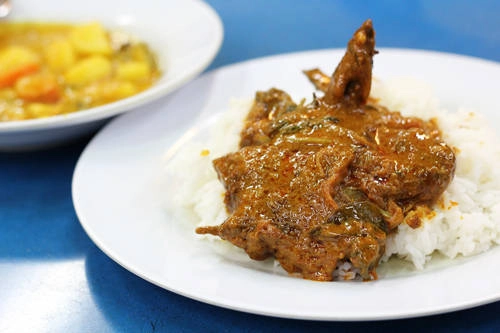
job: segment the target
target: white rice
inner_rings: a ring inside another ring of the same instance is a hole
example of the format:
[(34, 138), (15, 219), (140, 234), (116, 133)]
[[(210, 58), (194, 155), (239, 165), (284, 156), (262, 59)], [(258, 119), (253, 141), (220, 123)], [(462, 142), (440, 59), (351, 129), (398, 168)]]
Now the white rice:
[[(495, 133), (481, 115), (468, 110), (458, 110), (451, 112), (440, 108), (429, 87), (422, 83), (409, 79), (396, 79), (386, 82), (374, 81), (372, 87), (372, 96), (380, 100), (380, 104), (408, 116), (417, 116), (424, 119), (436, 118), (447, 143), (456, 148), (457, 167), (455, 177), (443, 196), (442, 204), (435, 208), (435, 215), (423, 223), (421, 227), (413, 229), (405, 224), (400, 225), (397, 231), (389, 236), (382, 262), (390, 261), (391, 258), (401, 258), (412, 263), (415, 269), (420, 270), (434, 257), (444, 256), (451, 259), (460, 256), (469, 256), (483, 252), (500, 242), (500, 147)], [(237, 150), (242, 122), (252, 104), (251, 100), (231, 100), (229, 109), (211, 127), (212, 134), (207, 142), (197, 142), (192, 140), (172, 159), (167, 162), (167, 172), (183, 186), (176, 187), (177, 192), (170, 199), (171, 204), (184, 219), (189, 215), (197, 226), (221, 224), (227, 216), (223, 201), (224, 189), (218, 180), (212, 165), (212, 160), (229, 152)], [(235, 255), (242, 255), (232, 245), (224, 250), (235, 251)], [(209, 236), (196, 236), (193, 232), (193, 236), (205, 239), (216, 239)], [(191, 170), (186, 177), (186, 169)], [(228, 242), (216, 242), (222, 244)]]
[(425, 119), (436, 118), (445, 140), (450, 146), (458, 148), (456, 155), (457, 168), (454, 179), (443, 195), (443, 207), (435, 207), (435, 216), (415, 230), (404, 224), (400, 225), (397, 233), (388, 238), (384, 261), (394, 255), (412, 262), (417, 269), (422, 269), (435, 253), (439, 253), (448, 258), (454, 258), (459, 255), (468, 256), (484, 252), (494, 245), (500, 243), (500, 168), (497, 167), (500, 161), (500, 148), (497, 137), (484, 118), (479, 114), (468, 110), (460, 109), (455, 112), (440, 109), (430, 90), (425, 84), (406, 79), (400, 79), (387, 82), (374, 84), (372, 95), (380, 98), (380, 103), (392, 110), (398, 110), (405, 115), (417, 116)]

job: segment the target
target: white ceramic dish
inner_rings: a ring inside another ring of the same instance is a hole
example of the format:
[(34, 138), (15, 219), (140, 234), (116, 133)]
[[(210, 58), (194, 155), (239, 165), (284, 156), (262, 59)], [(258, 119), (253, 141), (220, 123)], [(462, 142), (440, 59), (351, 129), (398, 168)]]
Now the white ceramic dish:
[[(194, 226), (186, 221), (174, 219), (164, 206), (169, 200), (168, 194), (175, 190), (173, 180), (164, 178), (167, 151), (181, 147), (178, 140), (203, 139), (214, 120), (227, 108), (230, 98), (253, 98), (255, 91), (275, 86), (290, 92), (295, 99), (311, 95), (313, 88), (300, 71), (318, 66), (326, 71), (333, 71), (344, 50), (324, 50), (264, 58), (229, 66), (204, 75), (170, 96), (146, 107), (140, 112), (129, 113), (113, 121), (94, 138), (82, 154), (75, 170), (72, 189), (75, 208), (82, 225), (92, 240), (110, 257), (135, 274), (159, 286), (194, 299), (228, 308), (254, 313), (281, 317), (324, 320), (371, 320), (412, 317), (464, 309), (500, 299), (500, 266), (490, 264), (500, 260), (500, 247), (481, 255), (417, 273), (389, 276), (367, 283), (321, 283), (290, 277), (268, 265), (218, 252), (208, 242), (194, 238)], [(500, 85), (500, 64), (454, 55), (412, 50), (381, 49), (375, 60), (375, 75), (381, 79), (407, 75), (428, 81), (445, 106), (474, 106), (492, 120), (492, 124), (500, 132), (498, 111), (500, 104), (495, 91)]]
[(216, 12), (204, 2), (196, 0), (175, 1), (171, 0), (157, 2), (150, 4), (134, 0), (110, 1), (90, 0), (83, 3), (75, 10), (75, 3), (69, 1), (47, 0), (42, 1), (32, 0), (15, 0), (13, 4), (13, 11), (7, 20), (78, 22), (100, 21), (108, 28), (126, 32), (148, 43), (158, 57), (164, 75), (153, 87), (141, 93), (126, 99), (98, 107), (66, 115), (32, 120), (8, 122), (0, 122), (0, 150), (8, 150), (29, 149), (57, 144), (77, 137), (96, 129), (111, 117), (130, 110), (167, 94), (189, 81), (204, 70), (211, 62), (220, 48), (223, 38), (223, 27), (220, 19)]

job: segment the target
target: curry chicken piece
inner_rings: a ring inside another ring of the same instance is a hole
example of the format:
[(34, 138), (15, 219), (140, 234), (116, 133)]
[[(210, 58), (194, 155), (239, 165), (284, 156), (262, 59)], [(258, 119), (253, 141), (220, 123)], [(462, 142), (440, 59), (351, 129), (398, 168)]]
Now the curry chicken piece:
[(240, 150), (217, 159), (212, 162), (226, 190), (225, 203), (230, 216), (219, 226), (199, 227), (196, 233), (216, 235), (245, 250), (252, 259), (261, 260), (274, 256), (286, 271), (308, 279), (326, 281), (334, 279), (334, 271), (339, 263), (349, 262), (355, 271), (365, 280), (376, 278), (375, 270), (385, 250), (386, 236), (410, 214), (420, 207), (429, 207), (438, 199), (453, 177), (455, 166), (453, 150), (442, 141), (438, 127), (433, 122), (407, 117), (375, 104), (367, 104), (371, 85), (372, 58), (375, 53), (375, 34), (369, 19), (355, 33), (348, 45), (346, 53), (330, 79), (317, 69), (305, 72), (307, 76), (324, 95), (307, 105), (296, 104), (286, 92), (276, 89), (258, 93), (241, 131)]

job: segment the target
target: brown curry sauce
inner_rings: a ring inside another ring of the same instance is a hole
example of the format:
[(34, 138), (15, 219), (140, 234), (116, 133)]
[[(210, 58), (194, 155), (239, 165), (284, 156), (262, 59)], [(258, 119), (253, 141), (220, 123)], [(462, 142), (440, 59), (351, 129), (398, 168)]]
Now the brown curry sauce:
[(440, 131), (434, 122), (403, 116), (398, 112), (392, 112), (369, 99), (371, 84), (372, 58), (375, 54), (375, 33), (369, 19), (355, 33), (343, 58), (331, 78), (316, 69), (304, 72), (316, 87), (325, 94), (322, 98), (315, 97), (311, 104), (296, 104), (287, 93), (274, 88), (264, 92), (257, 92), (254, 103), (244, 123), (239, 150), (216, 159), (213, 164), (226, 190), (225, 203), (230, 215), (222, 225), (197, 228), (196, 233), (216, 235), (245, 250), (252, 259), (261, 260), (274, 256), (286, 271), (308, 279), (326, 281), (334, 279), (333, 273), (339, 263), (348, 261), (364, 280), (376, 278), (375, 270), (384, 251), (387, 235), (408, 217), (414, 225), (418, 225), (418, 211), (427, 210), (436, 202), (452, 179), (455, 168), (455, 157), (452, 149), (443, 142)]

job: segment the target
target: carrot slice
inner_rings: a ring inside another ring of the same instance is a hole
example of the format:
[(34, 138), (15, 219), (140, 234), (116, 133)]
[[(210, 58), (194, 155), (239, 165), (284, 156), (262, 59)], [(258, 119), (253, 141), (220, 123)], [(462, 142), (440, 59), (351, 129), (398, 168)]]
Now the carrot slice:
[(50, 103), (54, 103), (58, 101), (61, 96), (61, 90), (56, 78), (52, 75), (48, 74), (36, 74), (34, 75), (24, 76), (17, 81), (15, 85), (15, 89), (19, 97), (27, 101), (33, 102)]
[(27, 48), (18, 46), (12, 46), (5, 49), (0, 52), (0, 88), (11, 86), (21, 77), (38, 71), (40, 64), (40, 60), (36, 53)]
[(30, 63), (18, 68), (14, 68), (1, 72), (0, 73), (0, 88), (11, 86), (20, 78), (26, 75), (36, 72), (39, 68), (39, 64), (35, 63)]

